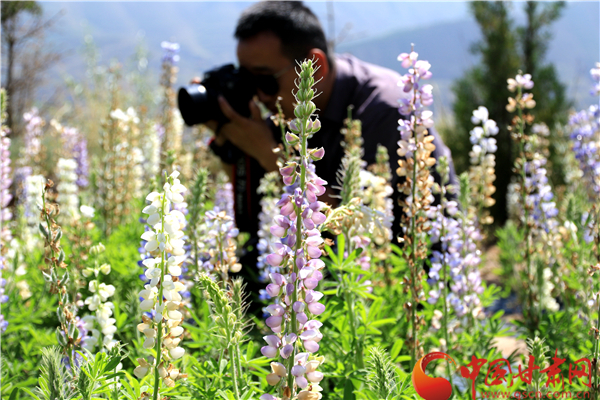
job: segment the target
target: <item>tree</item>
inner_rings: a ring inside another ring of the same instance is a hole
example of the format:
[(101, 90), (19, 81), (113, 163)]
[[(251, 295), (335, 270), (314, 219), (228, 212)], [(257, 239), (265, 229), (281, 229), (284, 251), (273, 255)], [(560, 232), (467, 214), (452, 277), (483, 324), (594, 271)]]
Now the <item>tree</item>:
[(42, 73), (54, 63), (60, 59), (60, 55), (48, 49), (44, 42), (45, 31), (53, 24), (58, 16), (44, 21), (42, 18), (43, 14), (41, 6), (36, 1), (1, 1), (1, 12), (3, 67), (5, 71), (2, 78), (8, 96), (11, 100), (7, 112), (7, 124), (13, 133), (19, 135), (21, 123), (19, 116), (26, 110), (32, 106), (34, 93), (41, 81)]
[(497, 178), (496, 183), (497, 190), (494, 196), (496, 203), (491, 212), (497, 224), (503, 224), (507, 218), (506, 199), (507, 188), (511, 178), (514, 155), (512, 149), (512, 142), (507, 128), (511, 123), (512, 116), (505, 108), (510, 93), (507, 88), (507, 79), (516, 75), (520, 71), (531, 74), (535, 83), (533, 94), (538, 106), (532, 112), (536, 117), (536, 122), (545, 122), (551, 129), (556, 122), (565, 122), (559, 118), (566, 118), (566, 111), (570, 105), (565, 96), (565, 87), (559, 81), (553, 65), (542, 65), (551, 35), (545, 30), (560, 16), (564, 3), (542, 3), (530, 1), (525, 4), (527, 19), (525, 27), (515, 27), (509, 15), (511, 4), (503, 1), (487, 2), (470, 2), (471, 11), (481, 29), (482, 40), (474, 45), (471, 51), (481, 56), (480, 63), (469, 71), (452, 86), (456, 98), (453, 108), (455, 119), (455, 131), (453, 139), (449, 144), (456, 159), (455, 163), (458, 172), (466, 170), (468, 166), (469, 132), (473, 127), (470, 119), (472, 111), (481, 105), (487, 107), (491, 118), (497, 122), (500, 129), (497, 137), (498, 147), (496, 161)]

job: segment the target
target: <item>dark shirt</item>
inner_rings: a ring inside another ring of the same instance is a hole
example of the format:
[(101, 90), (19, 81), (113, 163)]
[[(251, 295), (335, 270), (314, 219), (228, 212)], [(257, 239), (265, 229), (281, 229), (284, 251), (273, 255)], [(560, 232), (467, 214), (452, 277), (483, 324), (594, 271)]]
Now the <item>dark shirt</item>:
[[(393, 230), (395, 236), (399, 234), (402, 209), (398, 203), (399, 195), (397, 188), (400, 179), (396, 174), (398, 163), (397, 144), (400, 138), (398, 128), (398, 119), (403, 118), (398, 111), (398, 100), (401, 96), (401, 88), (397, 85), (401, 78), (397, 72), (362, 61), (351, 55), (335, 55), (336, 78), (330, 99), (325, 109), (317, 114), (323, 127), (309, 141), (309, 148), (324, 147), (326, 157), (315, 163), (317, 175), (326, 180), (329, 186), (337, 186), (336, 173), (339, 169), (344, 152), (342, 145), (343, 136), (341, 132), (349, 104), (353, 106), (352, 118), (361, 120), (364, 145), (364, 159), (369, 165), (375, 163), (378, 143), (388, 148), (390, 166), (392, 173), (392, 182), (395, 220)], [(235, 164), (236, 221), (240, 230), (255, 234), (258, 229), (259, 197), (256, 193), (259, 181), (265, 172), (256, 160), (244, 155)], [(450, 164), (450, 181), (457, 184), (450, 152), (434, 129), (430, 129), (436, 148), (432, 156), (437, 159), (444, 155), (448, 157)], [(279, 129), (272, 125), (274, 137), (280, 140), (281, 134)], [(437, 173), (433, 172), (434, 179), (439, 183), (440, 179)]]

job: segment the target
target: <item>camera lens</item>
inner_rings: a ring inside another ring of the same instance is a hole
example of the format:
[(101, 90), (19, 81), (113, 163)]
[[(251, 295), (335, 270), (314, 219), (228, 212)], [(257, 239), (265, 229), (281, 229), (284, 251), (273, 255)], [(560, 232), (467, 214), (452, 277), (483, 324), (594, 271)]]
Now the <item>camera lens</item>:
[(218, 96), (222, 95), (237, 113), (245, 117), (249, 117), (251, 113), (248, 105), (256, 91), (256, 83), (250, 73), (244, 69), (238, 69), (232, 63), (206, 72), (201, 84), (192, 84), (181, 88), (178, 93), (178, 105), (183, 119), (188, 126), (204, 123), (213, 120), (221, 124), (227, 123), (229, 119), (222, 113), (218, 101)]
[(199, 84), (193, 84), (180, 88), (178, 95), (178, 106), (184, 121), (188, 126), (192, 126), (198, 124), (207, 122), (209, 119), (205, 112), (207, 104), (209, 103), (208, 98), (208, 93), (205, 87)]

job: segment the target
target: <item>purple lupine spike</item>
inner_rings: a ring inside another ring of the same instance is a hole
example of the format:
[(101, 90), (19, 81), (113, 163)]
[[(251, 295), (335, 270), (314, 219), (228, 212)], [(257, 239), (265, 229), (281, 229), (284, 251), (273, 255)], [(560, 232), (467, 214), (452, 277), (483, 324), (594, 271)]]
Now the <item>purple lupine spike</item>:
[(180, 59), (179, 53), (180, 49), (180, 45), (178, 43), (174, 43), (166, 41), (161, 42), (161, 47), (164, 51), (163, 58), (162, 56), (162, 61), (167, 63), (173, 65), (177, 64)]
[[(276, 236), (281, 237), (281, 243), (273, 245), (274, 251), (266, 257), (266, 262), (273, 267), (281, 267), (281, 273), (270, 273), (271, 283), (266, 288), (266, 293), (275, 298), (276, 304), (265, 309), (271, 314), (266, 320), (266, 324), (274, 334), (264, 338), (269, 346), (263, 347), (262, 352), (266, 357), (276, 355), (273, 336), (281, 340), (281, 363), (272, 363), (273, 373), (267, 377), (267, 382), (272, 385), (284, 379), (283, 389), (292, 391), (290, 398), (295, 396), (296, 387), (302, 389), (297, 398), (307, 395), (308, 382), (318, 382), (319, 375), (314, 373), (320, 362), (316, 361), (308, 366), (308, 355), (319, 350), (318, 342), (322, 337), (316, 325), (310, 330), (304, 328), (309, 319), (307, 313), (313, 316), (319, 315), (325, 311), (325, 306), (319, 302), (323, 295), (315, 289), (323, 274), (316, 274), (318, 268), (322, 268), (321, 264), (317, 262), (322, 253), (319, 247), (323, 242), (312, 214), (316, 214), (315, 221), (322, 221), (320, 210), (322, 206), (318, 201), (318, 196), (324, 194), (326, 182), (314, 173), (313, 159), (323, 155), (321, 149), (317, 153), (317, 157), (311, 157), (311, 151), (305, 147), (307, 138), (318, 130), (320, 125), (316, 122), (312, 123), (311, 100), (314, 93), (304, 82), (296, 94), (298, 105), (296, 109), (297, 118), (288, 125), (295, 135), (290, 134), (286, 135), (287, 142), (298, 141), (300, 145), (300, 160), (296, 164), (289, 163), (279, 171), (286, 185), (283, 195), (277, 204), (280, 215), (274, 218), (270, 231)], [(302, 64), (302, 81), (311, 77), (314, 71), (309, 60)], [(261, 399), (273, 399), (272, 395), (264, 394)], [(305, 352), (292, 355), (303, 348)], [(284, 337), (283, 332), (289, 332)]]

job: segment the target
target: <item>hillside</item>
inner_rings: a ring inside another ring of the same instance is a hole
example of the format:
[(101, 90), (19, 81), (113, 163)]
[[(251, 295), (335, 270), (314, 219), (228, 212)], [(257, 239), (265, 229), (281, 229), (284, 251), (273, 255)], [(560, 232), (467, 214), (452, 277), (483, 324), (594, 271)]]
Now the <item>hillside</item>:
[[(84, 36), (91, 35), (100, 51), (101, 63), (108, 64), (111, 59), (130, 62), (137, 46), (142, 45), (148, 50), (148, 65), (151, 73), (157, 77), (160, 66), (160, 42), (164, 40), (177, 41), (181, 46), (181, 58), (178, 85), (212, 67), (235, 60), (235, 43), (232, 33), (238, 16), (251, 2), (43, 2), (43, 7), (48, 17), (64, 10), (64, 14), (48, 39), (69, 55), (52, 70), (45, 89), (61, 85), (65, 74), (84, 79), (85, 64), (82, 54)], [(343, 31), (348, 33), (335, 51), (352, 53), (365, 60), (398, 70), (400, 66), (396, 59), (399, 53), (408, 50), (413, 42), (422, 59), (428, 59), (433, 65), (436, 103), (448, 110), (452, 101), (450, 88), (453, 81), (478, 60), (469, 52), (470, 46), (479, 39), (479, 32), (475, 22), (468, 13), (468, 5), (464, 2), (333, 2), (336, 37)], [(600, 57), (600, 11), (598, 2), (569, 2), (561, 18), (552, 27), (553, 38), (548, 53), (548, 60), (556, 64), (559, 74), (568, 87), (569, 95), (575, 98), (581, 107), (589, 102), (588, 90), (589, 86), (588, 71)], [(328, 5), (324, 2), (308, 2), (321, 21), (327, 33), (332, 29), (328, 19)], [(513, 7), (516, 21), (522, 19), (521, 6)]]

